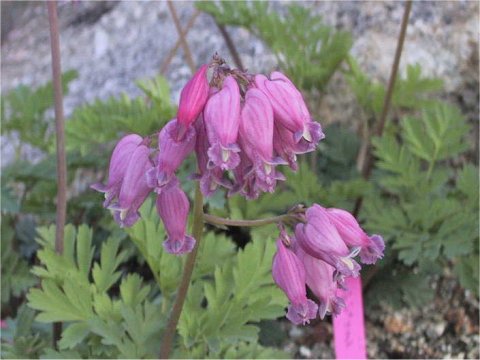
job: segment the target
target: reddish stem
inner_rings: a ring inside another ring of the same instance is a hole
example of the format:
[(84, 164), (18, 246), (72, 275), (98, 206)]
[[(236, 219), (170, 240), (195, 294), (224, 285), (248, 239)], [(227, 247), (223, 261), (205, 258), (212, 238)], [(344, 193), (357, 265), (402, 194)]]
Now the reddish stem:
[[(47, 4), (50, 28), (51, 49), (52, 63), (52, 76), (54, 96), (55, 125), (56, 137), (56, 148), (57, 182), (58, 182), (57, 195), (55, 249), (58, 254), (63, 254), (64, 232), (64, 227), (66, 219), (66, 185), (67, 176), (65, 146), (64, 129), (63, 94), (61, 76), (61, 64), (58, 22), (56, 1), (48, 1)], [(55, 348), (58, 341), (62, 330), (62, 323), (58, 322), (53, 324), (53, 339)]]

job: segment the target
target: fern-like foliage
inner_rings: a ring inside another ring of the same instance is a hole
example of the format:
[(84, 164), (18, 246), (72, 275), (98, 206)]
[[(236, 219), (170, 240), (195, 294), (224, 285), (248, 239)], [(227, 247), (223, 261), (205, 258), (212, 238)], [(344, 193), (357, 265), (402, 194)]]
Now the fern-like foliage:
[(49, 345), (50, 339), (48, 332), (43, 329), (36, 327), (34, 333), (31, 331), (34, 326), (35, 311), (23, 304), (18, 310), (17, 315), (15, 319), (7, 318), (6, 323), (7, 327), (1, 330), (1, 339), (2, 343), (1, 350), (1, 359), (18, 359), (39, 358), (44, 349)]
[(165, 79), (160, 76), (150, 80), (136, 83), (145, 92), (145, 97), (131, 98), (124, 94), (118, 98), (111, 98), (107, 100), (98, 100), (93, 103), (77, 108), (72, 115), (66, 126), (67, 150), (78, 150), (83, 154), (91, 153), (103, 148), (108, 144), (119, 139), (124, 133), (136, 133), (145, 136), (158, 132), (167, 121), (174, 117), (176, 110), (171, 101), (169, 87)]
[[(21, 142), (30, 144), (35, 147), (41, 150), (46, 151), (54, 145), (54, 139), (52, 135), (51, 128), (53, 125), (53, 118), (46, 116), (46, 111), (53, 106), (53, 86), (51, 82), (48, 83), (35, 89), (22, 85), (9, 92), (1, 98), (2, 116), (2, 134), (7, 134), (13, 132), (17, 133)], [(62, 84), (64, 93), (68, 92), (68, 84), (77, 77), (77, 72), (72, 70), (67, 72), (62, 75)]]
[(201, 278), (194, 281), (189, 292), (179, 323), (179, 328), (185, 353), (193, 357), (218, 357), (222, 354), (231, 353), (241, 340), (248, 342), (250, 350), (254, 353), (259, 350), (251, 346), (257, 343), (259, 328), (254, 324), (263, 319), (273, 319), (283, 315), (286, 302), (285, 296), (274, 286), (271, 276), (271, 263), (275, 248), (273, 239), (255, 238), (233, 260), (226, 263), (222, 266), (216, 266), (212, 278), (206, 279)]
[[(159, 306), (148, 299), (151, 286), (145, 285), (138, 274), (130, 274), (122, 278), (121, 265), (126, 259), (127, 252), (120, 249), (120, 241), (115, 238), (109, 238), (101, 247), (99, 261), (93, 261), (92, 230), (83, 225), (76, 229), (68, 224), (65, 228), (65, 239), (64, 252), (61, 256), (54, 251), (54, 239), (55, 227), (40, 228), (38, 240), (41, 247), (37, 255), (41, 264), (33, 268), (33, 273), (42, 280), (42, 288), (32, 288), (28, 294), (28, 305), (39, 312), (36, 321), (49, 323), (57, 321), (68, 322), (64, 327), (59, 345), (60, 350), (75, 351), (85, 356), (102, 357), (123, 357), (134, 358), (153, 357), (158, 351), (157, 336), (164, 323)], [(119, 297), (112, 297), (108, 292), (119, 282)]]
[[(436, 78), (431, 78), (423, 76), (420, 64), (407, 66), (406, 73), (403, 77), (399, 75), (396, 80), (392, 98), (392, 107), (398, 109), (425, 109), (431, 107), (435, 102), (431, 97), (443, 88), (443, 80)], [(384, 85), (375, 81), (363, 71), (353, 57), (349, 56), (347, 60), (348, 65), (348, 69), (344, 71), (345, 78), (359, 103), (368, 116), (379, 117), (383, 106), (386, 91)]]
[(1, 268), (2, 272), (1, 281), (1, 302), (3, 306), (9, 303), (12, 297), (20, 297), (26, 292), (28, 288), (36, 283), (36, 279), (30, 274), (28, 262), (18, 252), (14, 251), (13, 244), (15, 230), (8, 224), (9, 218), (2, 217), (3, 223), (1, 229)]
[(337, 31), (323, 24), (320, 18), (304, 7), (293, 5), (289, 6), (286, 13), (283, 17), (277, 12), (273, 11), (267, 1), (256, 1), (252, 2), (240, 1), (222, 1), (218, 2), (206, 1), (196, 3), (197, 8), (213, 16), (220, 24), (244, 27), (261, 39), (269, 46), (275, 55), (279, 65), (293, 80), (299, 86), (306, 90), (318, 89), (322, 90), (340, 64), (346, 57), (352, 45), (352, 40), (349, 33)]
[[(367, 227), (387, 236), (391, 250), (400, 263), (397, 267), (395, 285), (405, 293), (412, 287), (412, 281), (426, 279), (436, 264), (452, 263), (462, 284), (478, 293), (478, 167), (468, 164), (457, 170), (449, 165), (449, 161), (456, 158), (468, 148), (467, 135), (469, 131), (469, 126), (456, 108), (442, 103), (436, 103), (424, 110), (419, 118), (407, 117), (400, 120), (400, 126), (390, 126), (385, 135), (373, 140), (378, 169), (376, 177), (382, 196), (376, 192), (365, 203)], [(403, 298), (417, 304), (419, 299), (414, 293), (407, 297)], [(414, 267), (419, 274), (412, 277)], [(404, 280), (400, 274), (410, 274)], [(394, 298), (396, 292), (388, 292)], [(377, 279), (385, 284), (386, 279)]]

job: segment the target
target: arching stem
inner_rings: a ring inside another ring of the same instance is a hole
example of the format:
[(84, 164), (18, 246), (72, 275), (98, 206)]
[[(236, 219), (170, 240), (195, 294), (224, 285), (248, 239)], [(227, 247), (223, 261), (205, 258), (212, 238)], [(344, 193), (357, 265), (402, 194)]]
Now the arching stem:
[(287, 222), (291, 220), (295, 217), (295, 214), (288, 213), (281, 215), (277, 216), (263, 219), (253, 220), (240, 220), (228, 219), (208, 214), (204, 214), (204, 221), (213, 225), (219, 225), (241, 227), (255, 227), (260, 226), (282, 222)]

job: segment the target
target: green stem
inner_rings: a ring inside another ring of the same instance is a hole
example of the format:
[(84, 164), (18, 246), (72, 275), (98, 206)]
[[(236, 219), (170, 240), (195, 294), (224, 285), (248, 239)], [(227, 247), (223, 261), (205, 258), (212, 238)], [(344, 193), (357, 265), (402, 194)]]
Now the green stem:
[(438, 149), (436, 146), (435, 149), (434, 155), (430, 163), (427, 171), (427, 181), (429, 181), (433, 170), (436, 162), (437, 160), (438, 153)]
[(160, 352), (160, 359), (165, 359), (169, 358), (172, 348), (177, 326), (186, 297), (194, 267), (199, 247), (203, 233), (204, 216), (203, 209), (203, 197), (199, 187), (199, 183), (197, 182), (195, 191), (195, 195), (193, 215), (193, 229), (192, 234), (196, 241), (195, 247), (188, 256), (186, 261), (182, 278), (178, 290), (177, 295), (173, 309), (163, 336)]
[(208, 214), (204, 214), (204, 218), (205, 222), (215, 225), (233, 226), (240, 227), (254, 227), (288, 221), (296, 215), (288, 213), (289, 214), (285, 214), (273, 217), (263, 219), (255, 220), (236, 220), (223, 218)]

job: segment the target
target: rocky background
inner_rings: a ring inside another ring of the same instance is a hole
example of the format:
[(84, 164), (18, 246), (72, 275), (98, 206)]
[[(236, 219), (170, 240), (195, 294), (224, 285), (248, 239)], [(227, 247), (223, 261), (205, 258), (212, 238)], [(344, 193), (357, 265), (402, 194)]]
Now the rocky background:
[[(69, 94), (64, 98), (67, 117), (76, 106), (125, 92), (133, 97), (140, 94), (133, 81), (156, 76), (177, 39), (177, 33), (165, 2), (96, 2), (64, 1), (60, 6), (62, 70), (75, 69), (80, 76), (71, 83)], [(401, 71), (409, 64), (420, 63), (425, 74), (442, 78), (446, 84), (443, 97), (460, 105), (465, 115), (473, 122), (478, 121), (479, 83), (478, 51), (479, 28), (479, 3), (474, 1), (436, 2), (421, 1), (413, 4), (401, 65)], [(446, 275), (445, 281), (438, 285), (438, 299), (425, 309), (397, 311), (381, 307), (368, 313), (369, 357), (410, 358), (479, 358), (478, 300), (461, 290)], [(352, 33), (354, 40), (352, 52), (363, 69), (379, 80), (386, 81), (389, 75), (403, 10), (403, 2), (306, 2), (302, 3), (328, 24)], [(1, 89), (4, 93), (20, 84), (39, 86), (51, 78), (49, 33), (46, 6), (40, 2), (2, 2)], [(306, 329), (288, 328), (289, 338), (281, 341), (285, 347), (295, 350), (298, 357), (306, 358), (331, 357), (331, 325), (325, 321)], [(231, 58), (224, 41), (214, 22), (208, 15), (200, 14), (187, 36), (196, 64), (207, 62), (216, 51), (227, 60)], [(334, 76), (319, 107), (320, 121), (327, 123), (337, 121), (351, 123), (357, 115), (358, 107), (340, 75)], [(243, 29), (228, 28), (245, 66), (253, 72), (268, 72), (277, 65), (267, 46)], [(170, 64), (165, 74), (172, 88), (173, 101), (178, 101), (179, 91), (190, 75), (181, 47)], [(195, 10), (192, 2), (176, 2), (175, 6), (184, 28)], [(2, 138), (2, 163), (7, 163), (11, 157), (12, 144), (17, 141), (14, 137)], [(39, 154), (26, 150), (24, 158), (33, 159)], [(279, 2), (273, 5), (280, 11), (289, 3)]]

